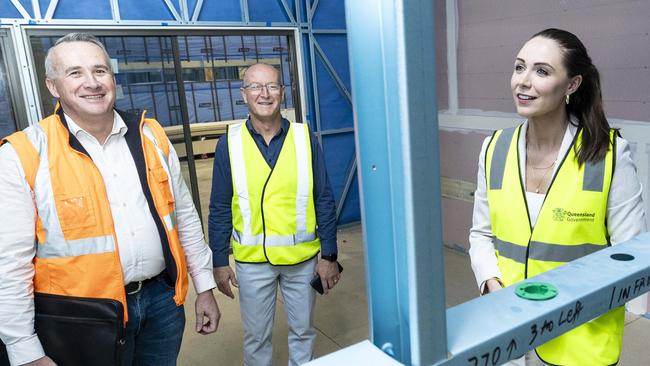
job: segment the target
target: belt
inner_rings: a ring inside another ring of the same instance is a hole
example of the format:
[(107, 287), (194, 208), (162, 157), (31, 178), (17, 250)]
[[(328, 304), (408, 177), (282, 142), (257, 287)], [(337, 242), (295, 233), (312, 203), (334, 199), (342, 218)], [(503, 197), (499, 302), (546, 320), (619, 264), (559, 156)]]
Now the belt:
[[(166, 270), (164, 270), (156, 276), (144, 280), (131, 282), (125, 286), (125, 291), (127, 295), (132, 295), (137, 293), (142, 290), (145, 286), (159, 279), (159, 278), (165, 281), (167, 280), (168, 276)], [(167, 281), (168, 283), (172, 281)]]

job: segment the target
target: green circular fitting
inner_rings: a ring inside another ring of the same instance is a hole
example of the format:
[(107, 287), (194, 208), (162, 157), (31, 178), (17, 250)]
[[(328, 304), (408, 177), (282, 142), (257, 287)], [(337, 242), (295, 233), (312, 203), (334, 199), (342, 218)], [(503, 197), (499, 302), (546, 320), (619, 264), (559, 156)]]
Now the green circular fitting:
[(539, 282), (528, 282), (522, 284), (518, 286), (515, 290), (516, 295), (520, 297), (528, 300), (541, 301), (550, 299), (554, 297), (559, 293), (556, 287), (549, 283)]

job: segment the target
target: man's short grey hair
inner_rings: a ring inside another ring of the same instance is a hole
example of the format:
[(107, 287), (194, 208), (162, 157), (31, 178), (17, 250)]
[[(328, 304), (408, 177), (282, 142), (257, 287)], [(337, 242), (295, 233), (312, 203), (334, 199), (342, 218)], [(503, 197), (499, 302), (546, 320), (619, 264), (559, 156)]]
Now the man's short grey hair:
[(88, 42), (97, 45), (101, 49), (103, 53), (107, 63), (112, 72), (113, 72), (110, 61), (110, 58), (107, 51), (105, 47), (99, 39), (93, 35), (88, 33), (69, 33), (64, 36), (58, 39), (53, 46), (49, 48), (45, 60), (45, 74), (48, 79), (55, 79), (57, 75), (54, 66), (51, 56), (54, 48), (59, 45), (63, 43), (72, 42)]
[(275, 66), (265, 62), (259, 62), (246, 67), (246, 68), (243, 72), (243, 82), (245, 85), (247, 81), (246, 76), (247, 71), (251, 68), (258, 65), (264, 65), (274, 69), (276, 72), (277, 77), (277, 81), (279, 84), (283, 84), (282, 83), (281, 77), (282, 78), (280, 70)]

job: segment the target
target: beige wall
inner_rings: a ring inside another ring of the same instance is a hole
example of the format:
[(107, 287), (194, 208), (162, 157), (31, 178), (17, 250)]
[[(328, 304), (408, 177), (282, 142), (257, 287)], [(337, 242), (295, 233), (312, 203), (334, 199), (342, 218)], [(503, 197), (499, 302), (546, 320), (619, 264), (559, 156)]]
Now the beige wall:
[(545, 28), (553, 27), (565, 29), (577, 35), (587, 47), (594, 63), (601, 71), (606, 112), (609, 117), (630, 120), (646, 121), (650, 120), (650, 8), (650, 1), (576, 0), (572, 1), (552, 0), (547, 1), (527, 0), (458, 0), (459, 25), (458, 66), (459, 104), (460, 108), (507, 112), (514, 112), (509, 91), (509, 79), (516, 54), (521, 46), (531, 35)]

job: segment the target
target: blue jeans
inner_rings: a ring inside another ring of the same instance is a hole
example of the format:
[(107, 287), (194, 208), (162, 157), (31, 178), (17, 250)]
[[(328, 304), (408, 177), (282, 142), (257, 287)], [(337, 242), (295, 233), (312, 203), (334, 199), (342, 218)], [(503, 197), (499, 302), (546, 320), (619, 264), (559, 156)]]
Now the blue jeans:
[(122, 366), (129, 366), (135, 365), (142, 366), (175, 366), (180, 349), (185, 323), (185, 315), (183, 306), (177, 306), (173, 299), (174, 289), (167, 284), (164, 279), (159, 278), (143, 287), (137, 294), (127, 295), (128, 315)]

